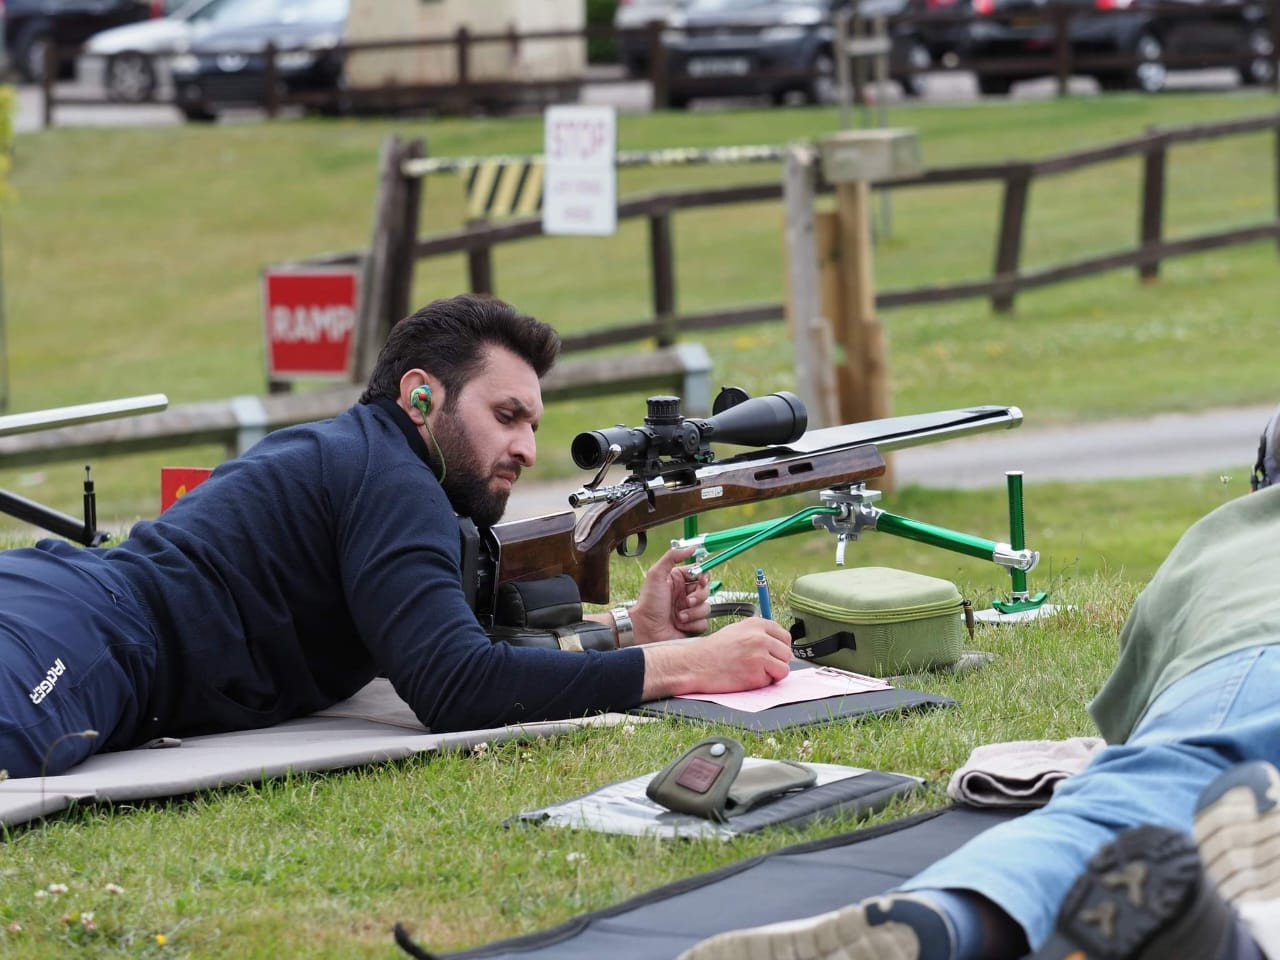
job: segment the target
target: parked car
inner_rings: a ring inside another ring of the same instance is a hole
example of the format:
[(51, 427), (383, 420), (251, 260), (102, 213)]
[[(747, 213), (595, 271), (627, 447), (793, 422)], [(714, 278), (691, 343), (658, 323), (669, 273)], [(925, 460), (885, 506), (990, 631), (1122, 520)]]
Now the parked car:
[(666, 24), (670, 15), (684, 6), (684, 0), (619, 0), (615, 11), (614, 26), (617, 37), (618, 58), (630, 77), (648, 76), (650, 53), (647, 29), (650, 22), (657, 21)]
[(23, 80), (39, 82), (44, 74), (46, 50), (51, 41), (57, 43), (61, 52), (59, 76), (68, 77), (74, 75), (76, 51), (91, 35), (109, 28), (165, 15), (178, 5), (177, 0), (7, 0), (0, 8), (4, 18), (4, 40), (9, 62)]
[(226, 0), (184, 0), (179, 7), (167, 16), (120, 26), (94, 34), (84, 46), (83, 53), (90, 55), (82, 59), (79, 71), (82, 80), (101, 82), (110, 100), (125, 102), (141, 102), (154, 99), (159, 82), (167, 77), (169, 56), (189, 45), (196, 32), (215, 22), (219, 12), (230, 4)]
[(277, 51), (275, 65), (280, 93), (339, 90), (342, 82), (342, 56), (339, 49), (349, 8), (348, 0), (227, 0), (211, 28), (194, 36), (186, 50), (171, 59), (176, 104), (189, 121), (212, 121), (225, 106), (260, 105), (265, 101), (266, 46), (272, 43)]
[[(1074, 13), (1069, 25), (1069, 40), (1073, 57), (1127, 56), (1137, 58), (1131, 65), (1091, 69), (1102, 89), (1135, 89), (1153, 93), (1165, 88), (1168, 71), (1179, 67), (1166, 64), (1166, 58), (1211, 57), (1235, 66), (1245, 84), (1269, 84), (1275, 68), (1274, 51), (1263, 5), (1252, 3), (1224, 4), (1219, 0), (1158, 0), (1049, 0)], [(984, 59), (1032, 58), (1034, 65), (1024, 73), (978, 73), (978, 85), (983, 94), (1006, 94), (1015, 81), (1054, 73), (1054, 26), (1042, 16), (1047, 7), (1044, 0), (972, 0), (974, 12), (983, 19), (969, 24), (964, 54), (979, 67)]]
[[(663, 37), (670, 105), (684, 108), (693, 97), (764, 95), (781, 104), (794, 94), (812, 103), (832, 102), (839, 93), (834, 45), (836, 13), (852, 6), (852, 0), (692, 0), (672, 16)], [(906, 10), (906, 0), (885, 0), (876, 4), (877, 14), (888, 17), (891, 46), (888, 71), (908, 95), (918, 95), (922, 89), (922, 73), (931, 66), (928, 51), (901, 16)], [(859, 6), (866, 13), (866, 2)]]

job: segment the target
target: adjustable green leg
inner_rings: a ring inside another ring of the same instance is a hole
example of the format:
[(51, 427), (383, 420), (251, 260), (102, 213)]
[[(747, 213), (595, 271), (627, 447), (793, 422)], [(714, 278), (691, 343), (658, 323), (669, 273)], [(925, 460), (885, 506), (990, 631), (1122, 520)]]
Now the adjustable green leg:
[[(1047, 593), (1041, 592), (1031, 595), (1028, 590), (1026, 570), (1011, 566), (1010, 570), (1012, 591), (1010, 601), (992, 600), (992, 607), (1003, 614), (1007, 614), (1040, 609), (1047, 599)], [(1008, 493), (1010, 525), (1010, 546), (1017, 551), (1025, 549), (1022, 471), (1006, 471)]]

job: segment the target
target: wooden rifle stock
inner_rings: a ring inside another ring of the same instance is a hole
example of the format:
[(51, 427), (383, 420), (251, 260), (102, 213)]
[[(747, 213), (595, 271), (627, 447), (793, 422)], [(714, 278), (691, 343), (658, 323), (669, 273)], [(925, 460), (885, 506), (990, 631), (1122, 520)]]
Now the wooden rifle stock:
[(777, 448), (724, 461), (641, 484), (616, 500), (591, 504), (578, 519), (571, 511), (497, 525), (491, 529), (497, 543), (496, 582), (532, 580), (568, 573), (577, 582), (583, 601), (601, 604), (610, 602), (609, 569), (611, 554), (634, 536), (641, 537), (650, 528), (710, 510), (864, 481), (882, 474), (886, 466), (879, 450), (872, 443), (811, 453), (778, 455)]

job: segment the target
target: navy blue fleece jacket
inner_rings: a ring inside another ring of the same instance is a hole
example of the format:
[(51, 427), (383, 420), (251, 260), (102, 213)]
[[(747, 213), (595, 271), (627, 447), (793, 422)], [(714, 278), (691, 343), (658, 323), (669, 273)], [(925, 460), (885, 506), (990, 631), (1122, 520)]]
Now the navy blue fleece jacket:
[(322, 709), (354, 693), (375, 676), (384, 674), (425, 725), (436, 731), (470, 729), (633, 706), (641, 700), (644, 667), (642, 650), (574, 653), (491, 644), (465, 602), (461, 584), (459, 533), (455, 514), (425, 458), (426, 447), (405, 413), (390, 402), (356, 406), (336, 419), (277, 431), (235, 460), (229, 461), (157, 519), (137, 524), (126, 541), (101, 556), (129, 582), (154, 622), (160, 649), (149, 702), (133, 741), (266, 726)]

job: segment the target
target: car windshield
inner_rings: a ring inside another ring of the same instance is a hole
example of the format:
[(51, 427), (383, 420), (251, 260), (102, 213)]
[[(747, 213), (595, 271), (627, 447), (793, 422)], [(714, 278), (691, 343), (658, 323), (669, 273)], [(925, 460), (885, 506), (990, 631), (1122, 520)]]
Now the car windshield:
[(213, 12), (201, 8), (201, 17), (216, 23), (220, 26), (268, 23), (298, 23), (339, 21), (347, 16), (349, 0), (212, 0)]

